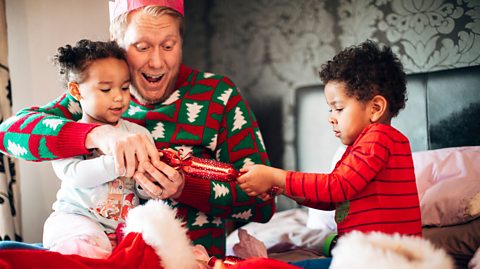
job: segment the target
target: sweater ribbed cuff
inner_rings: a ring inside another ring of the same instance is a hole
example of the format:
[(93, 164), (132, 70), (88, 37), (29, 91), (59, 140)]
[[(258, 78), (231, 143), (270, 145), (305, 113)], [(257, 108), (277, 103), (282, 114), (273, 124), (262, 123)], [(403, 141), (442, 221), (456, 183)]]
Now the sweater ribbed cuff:
[(210, 181), (206, 179), (201, 179), (190, 177), (186, 175), (185, 178), (185, 183), (184, 188), (181, 195), (178, 200), (178, 201), (182, 203), (193, 207), (201, 211), (206, 213), (210, 211), (209, 203), (209, 199), (211, 190), (210, 185)]
[(72, 157), (73, 156), (88, 154), (89, 150), (85, 146), (86, 137), (89, 132), (94, 128), (100, 126), (96, 124), (92, 124), (73, 122), (67, 122), (62, 128), (59, 133), (57, 137), (58, 146), (57, 148), (56, 155), (60, 158)]

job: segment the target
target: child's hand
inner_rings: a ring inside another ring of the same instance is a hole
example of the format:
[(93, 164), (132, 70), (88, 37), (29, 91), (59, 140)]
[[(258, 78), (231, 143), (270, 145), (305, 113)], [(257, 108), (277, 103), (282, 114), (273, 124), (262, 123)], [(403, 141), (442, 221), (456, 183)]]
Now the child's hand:
[(286, 172), (280, 169), (270, 167), (263, 165), (254, 165), (250, 166), (246, 166), (239, 171), (243, 173), (237, 180), (239, 184), (240, 188), (246, 192), (250, 196), (255, 196), (260, 195), (266, 193), (274, 186), (278, 186), (284, 189), (285, 182)]
[(273, 198), (269, 193), (263, 193), (261, 194), (260, 195), (259, 193), (258, 198), (264, 201), (266, 201)]

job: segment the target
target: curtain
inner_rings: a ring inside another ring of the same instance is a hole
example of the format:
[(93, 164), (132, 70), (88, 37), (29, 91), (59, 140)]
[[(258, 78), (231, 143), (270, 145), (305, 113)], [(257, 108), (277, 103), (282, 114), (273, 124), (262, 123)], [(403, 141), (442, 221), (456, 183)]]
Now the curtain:
[[(18, 179), (16, 172), (17, 165), (15, 160), (0, 153), (0, 241), (9, 240), (22, 241), (20, 221), (20, 201)], [(11, 106), (11, 87), (9, 78), (8, 59), (7, 32), (6, 17), (5, 0), (0, 0), (0, 122), (11, 116), (12, 111)]]

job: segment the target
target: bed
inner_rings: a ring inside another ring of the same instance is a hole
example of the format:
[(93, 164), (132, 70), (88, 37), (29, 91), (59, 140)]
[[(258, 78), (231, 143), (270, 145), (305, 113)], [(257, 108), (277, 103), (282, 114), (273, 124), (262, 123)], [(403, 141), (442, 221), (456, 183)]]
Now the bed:
[[(465, 268), (476, 252), (475, 259), (480, 260), (480, 207), (480, 66), (468, 67), (427, 73), (407, 75), (408, 101), (406, 107), (391, 123), (410, 138), (413, 154), (422, 213), (423, 236), (436, 246), (444, 249), (454, 260), (457, 268)], [(332, 212), (324, 212), (300, 207), (288, 200), (279, 197), (277, 202), (279, 211), (268, 224), (251, 223), (243, 227), (250, 233), (264, 242), (269, 251), (269, 256), (289, 261), (321, 256), (323, 244), (328, 235), (335, 230)], [(311, 85), (296, 89), (296, 138), (297, 170), (307, 172), (329, 172), (342, 147), (337, 139), (332, 135), (330, 127), (326, 122), (328, 110), (323, 97), (323, 85)], [(239, 239), (234, 231), (227, 240), (227, 251), (234, 254), (230, 247)]]

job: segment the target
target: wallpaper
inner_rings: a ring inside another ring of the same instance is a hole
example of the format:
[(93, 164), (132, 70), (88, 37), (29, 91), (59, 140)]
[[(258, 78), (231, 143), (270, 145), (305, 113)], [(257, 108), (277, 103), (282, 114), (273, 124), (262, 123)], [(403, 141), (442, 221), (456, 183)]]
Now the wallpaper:
[(184, 62), (192, 67), (230, 76), (250, 103), (258, 119), (270, 157), (273, 165), (290, 169), (294, 168), (295, 153), (294, 116), (295, 110), (294, 95), (298, 87), (320, 83), (318, 72), (322, 64), (345, 47), (370, 39), (391, 46), (393, 51), (399, 55), (407, 73), (419, 73), (480, 64), (480, 1), (476, 0), (299, 0), (258, 0), (254, 1), (236, 0), (186, 0), (187, 32), (184, 47)]
[[(17, 161), (0, 153), (0, 241), (7, 240), (13, 240), (22, 241), (20, 224), (21, 224), (19, 211), (20, 207), (19, 185), (17, 181), (16, 166)], [(0, 0), (0, 122), (12, 115), (11, 106), (11, 86), (9, 76), (9, 70), (7, 62), (8, 57), (7, 38), (7, 32), (5, 10), (5, 0)]]

